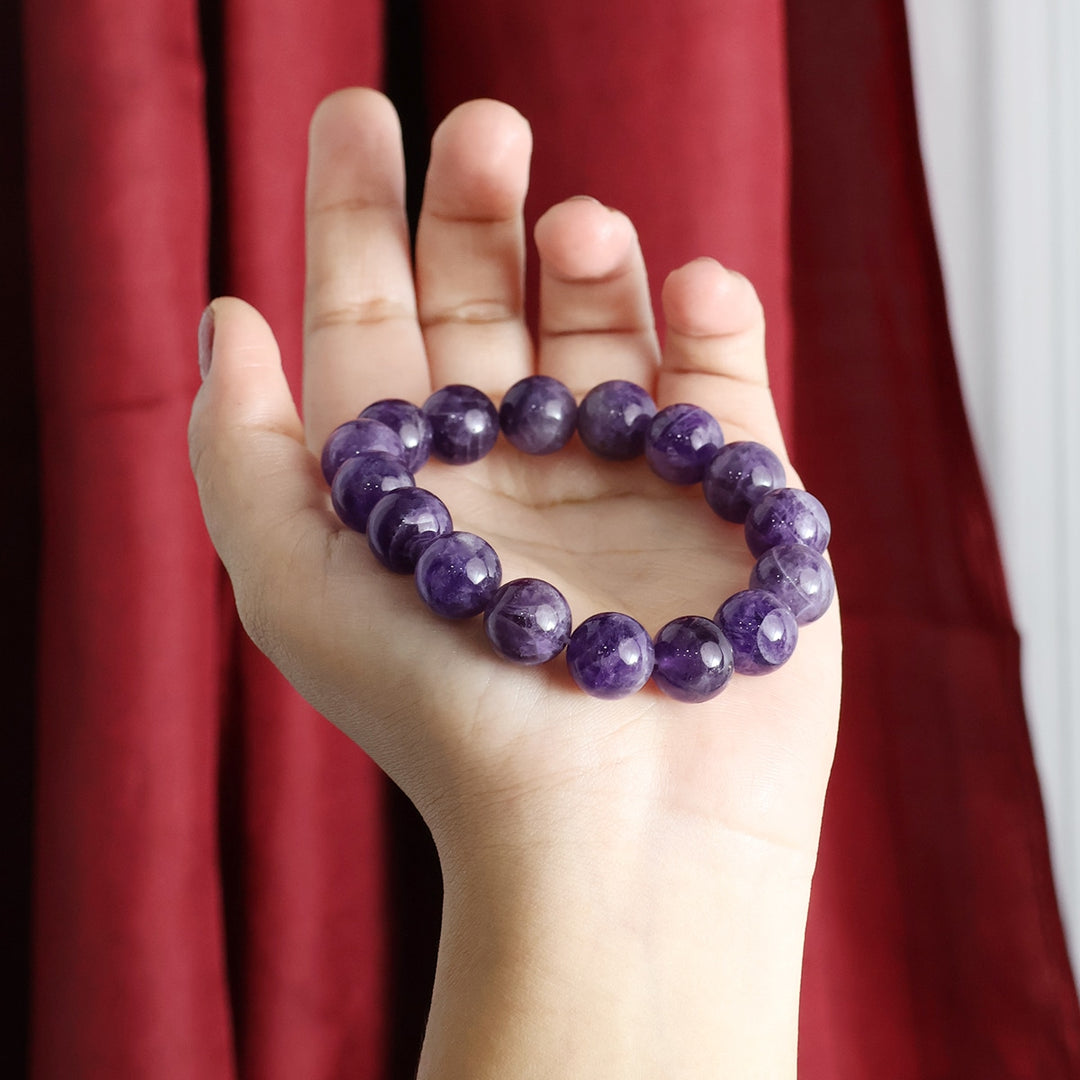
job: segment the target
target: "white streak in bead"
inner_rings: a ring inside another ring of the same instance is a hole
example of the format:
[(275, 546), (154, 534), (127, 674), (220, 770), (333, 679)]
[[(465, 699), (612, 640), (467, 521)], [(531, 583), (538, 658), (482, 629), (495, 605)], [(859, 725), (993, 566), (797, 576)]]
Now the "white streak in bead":
[(701, 646), (699, 651), (703, 664), (710, 669), (715, 669), (720, 667), (723, 662), (723, 651), (717, 643), (709, 641), (705, 641)]
[(787, 632), (783, 616), (776, 611), (772, 611), (761, 621), (759, 633), (762, 637), (773, 642), (782, 640)]
[(535, 618), (537, 626), (543, 631), (548, 632), (552, 631), (558, 624), (558, 616), (555, 610), (551, 605), (541, 604), (536, 608)]

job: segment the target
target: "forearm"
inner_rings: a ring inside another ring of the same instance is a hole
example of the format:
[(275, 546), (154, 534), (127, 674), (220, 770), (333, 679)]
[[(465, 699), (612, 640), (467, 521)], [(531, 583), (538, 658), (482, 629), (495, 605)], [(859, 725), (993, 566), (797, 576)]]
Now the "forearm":
[(811, 866), (807, 856), (717, 829), (669, 821), (616, 839), (596, 837), (574, 844), (492, 847), (447, 862), (444, 922), (434, 999), (420, 1073), (421, 1080), (480, 1080), (486, 1078), (558, 1077), (567, 1080), (700, 1080), (795, 1077), (799, 986)]

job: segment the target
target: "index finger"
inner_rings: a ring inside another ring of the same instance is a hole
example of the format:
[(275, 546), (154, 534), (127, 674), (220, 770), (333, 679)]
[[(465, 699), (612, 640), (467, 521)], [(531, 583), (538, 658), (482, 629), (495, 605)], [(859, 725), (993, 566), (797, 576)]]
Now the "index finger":
[(418, 321), (406, 214), (404, 161), (399, 120), (391, 102), (377, 91), (355, 88), (336, 92), (320, 104), (311, 121), (306, 203), (307, 263), (304, 315), (304, 411), (307, 445), (318, 451), (331, 429), (377, 399), (394, 396), (421, 403), (431, 392), (423, 341)]

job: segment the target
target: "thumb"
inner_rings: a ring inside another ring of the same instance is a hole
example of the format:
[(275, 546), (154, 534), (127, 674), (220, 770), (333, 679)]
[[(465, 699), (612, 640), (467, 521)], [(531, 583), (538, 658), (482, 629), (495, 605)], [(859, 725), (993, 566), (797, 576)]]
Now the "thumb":
[(271, 574), (280, 573), (282, 561), (315, 532), (325, 535), (331, 518), (317, 463), (304, 444), (302, 424), (282, 369), (278, 346), (269, 325), (253, 307), (235, 298), (218, 298), (207, 308), (199, 328), (200, 364), (205, 378), (194, 402), (188, 431), (190, 460), (209, 534), (231, 577), (242, 617), (247, 624), (244, 598), (259, 595)]

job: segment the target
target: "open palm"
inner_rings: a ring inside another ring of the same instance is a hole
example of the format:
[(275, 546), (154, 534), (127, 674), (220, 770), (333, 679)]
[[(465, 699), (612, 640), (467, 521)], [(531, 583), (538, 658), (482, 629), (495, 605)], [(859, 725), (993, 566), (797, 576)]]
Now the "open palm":
[[(708, 259), (675, 270), (664, 285), (665, 344), (656, 341), (644, 263), (630, 221), (589, 199), (573, 199), (548, 210), (535, 229), (541, 264), (539, 339), (534, 347), (524, 321), (525, 238), (522, 215), (531, 147), (528, 125), (514, 110), (491, 101), (472, 102), (452, 112), (435, 136), (413, 263), (403, 205), (404, 177), (398, 120), (386, 99), (372, 91), (349, 90), (324, 101), (313, 120), (308, 195), (308, 262), (303, 425), (288, 393), (270, 331), (254, 311), (236, 300), (216, 301), (213, 363), (192, 415), (192, 456), (210, 532), (232, 577), (242, 618), (252, 637), (315, 706), (356, 740), (410, 794), (439, 836), (514, 812), (522, 804), (541, 821), (569, 813), (599, 836), (646, 815), (688, 817), (813, 858), (838, 714), (840, 646), (837, 609), (804, 630), (794, 658), (767, 679), (736, 676), (718, 699), (699, 705), (679, 705), (651, 686), (622, 701), (596, 701), (576, 689), (561, 660), (533, 669), (506, 663), (492, 655), (478, 619), (448, 623), (423, 607), (411, 579), (377, 565), (363, 538), (337, 523), (314, 456), (333, 427), (384, 396), (420, 402), (449, 382), (475, 385), (497, 401), (516, 380), (537, 371), (562, 379), (578, 398), (599, 381), (622, 377), (649, 388), (660, 407), (685, 400), (703, 406), (719, 419), (727, 440), (754, 438), (786, 457), (766, 379), (761, 308), (749, 283)], [(529, 457), (501, 441), (486, 459), (464, 468), (430, 462), (416, 479), (449, 506), (456, 526), (487, 538), (501, 556), (505, 580), (532, 575), (554, 583), (569, 599), (575, 623), (598, 611), (625, 610), (652, 632), (679, 614), (712, 615), (726, 597), (745, 586), (751, 564), (740, 529), (712, 515), (697, 489), (676, 488), (654, 477), (643, 461), (613, 463), (593, 458), (576, 440), (552, 457)]]

